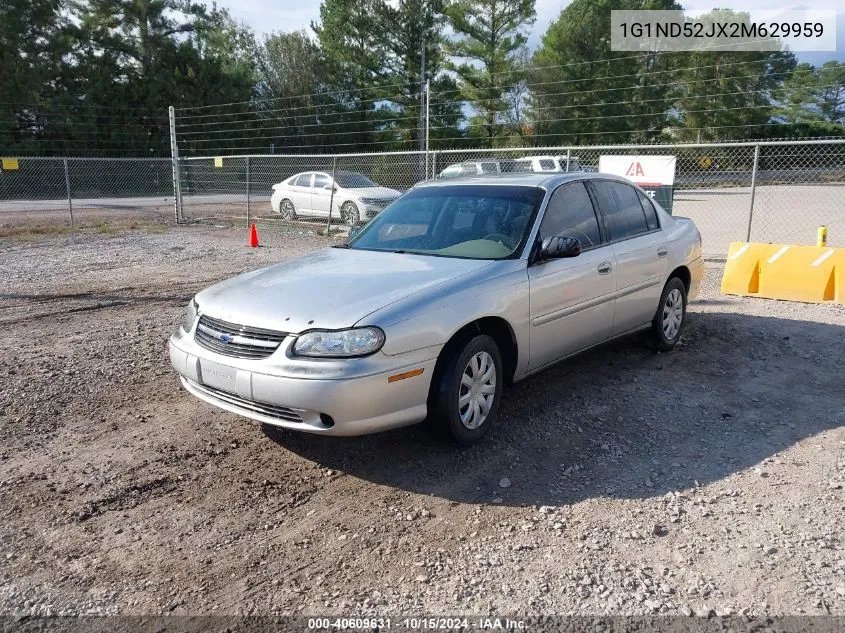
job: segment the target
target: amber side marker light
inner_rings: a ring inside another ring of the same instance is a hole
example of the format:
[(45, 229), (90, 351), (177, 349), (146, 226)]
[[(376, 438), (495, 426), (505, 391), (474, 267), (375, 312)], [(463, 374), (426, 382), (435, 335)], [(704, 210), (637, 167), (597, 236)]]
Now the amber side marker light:
[(394, 375), (388, 377), (388, 383), (392, 383), (401, 380), (421, 375), (424, 371), (424, 368), (420, 368), (398, 374)]

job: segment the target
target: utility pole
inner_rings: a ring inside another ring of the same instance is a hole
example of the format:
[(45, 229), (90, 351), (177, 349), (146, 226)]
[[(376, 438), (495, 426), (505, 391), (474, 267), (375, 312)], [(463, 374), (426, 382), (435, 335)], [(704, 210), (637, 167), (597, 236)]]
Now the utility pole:
[(426, 181), (428, 178), (429, 137), (430, 127), (430, 82), (427, 78), (425, 86), (425, 146), (426, 170)]
[[(421, 57), (420, 80), (420, 103), (419, 140), (419, 148), (421, 151), (425, 149), (425, 136), (424, 132), (427, 120), (425, 111), (426, 107), (427, 82), (426, 77), (426, 30), (424, 27), (422, 36)], [(423, 19), (427, 19), (424, 14)]]
[(428, 15), (428, 3), (424, 1), (421, 6), (422, 31), (421, 38), (420, 91), (420, 109), (418, 133), (418, 142), (421, 155), (420, 173), (427, 177), (428, 165), (427, 140), (427, 106), (426, 51), (426, 47)]

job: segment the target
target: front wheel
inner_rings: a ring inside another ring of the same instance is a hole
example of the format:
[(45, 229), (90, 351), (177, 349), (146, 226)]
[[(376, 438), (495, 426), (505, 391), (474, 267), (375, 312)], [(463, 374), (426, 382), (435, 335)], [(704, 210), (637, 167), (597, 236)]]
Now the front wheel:
[(687, 301), (687, 294), (685, 285), (679, 278), (673, 277), (667, 283), (663, 290), (658, 308), (652, 323), (652, 335), (658, 349), (662, 351), (668, 351), (674, 348), (679, 340), (685, 321)]
[(345, 202), (341, 208), (341, 218), (348, 226), (353, 227), (359, 224), (360, 220), (359, 210), (353, 202)]
[(444, 371), (440, 384), (440, 393), (437, 402), (439, 416), (435, 422), (460, 445), (468, 446), (481, 440), (493, 424), (497, 416), (504, 380), (500, 350), (494, 340), (486, 335), (477, 335), (467, 342), (465, 346), (456, 352)]

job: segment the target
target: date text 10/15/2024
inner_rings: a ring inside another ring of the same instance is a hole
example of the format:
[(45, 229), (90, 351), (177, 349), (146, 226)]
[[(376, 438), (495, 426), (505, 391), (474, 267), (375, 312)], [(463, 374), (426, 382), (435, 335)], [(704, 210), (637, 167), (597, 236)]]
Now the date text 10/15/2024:
[(337, 618), (327, 618), (309, 618), (307, 625), (308, 631), (333, 630), (386, 630), (394, 628), (401, 630), (503, 630), (519, 631), (527, 629), (525, 621), (518, 619), (491, 617), (479, 617), (475, 618), (459, 617), (452, 618), (430, 617), (390, 618), (385, 617)]

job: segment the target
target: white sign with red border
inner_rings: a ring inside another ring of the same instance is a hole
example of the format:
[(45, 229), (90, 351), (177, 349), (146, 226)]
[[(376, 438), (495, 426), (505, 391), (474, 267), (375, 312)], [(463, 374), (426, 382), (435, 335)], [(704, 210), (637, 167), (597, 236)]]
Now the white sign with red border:
[(676, 156), (635, 156), (601, 155), (599, 163), (599, 172), (621, 176), (642, 187), (651, 187), (672, 186), (674, 182), (676, 163)]

